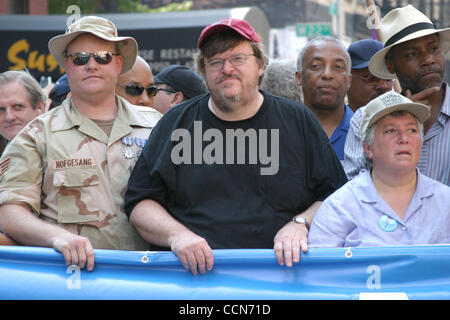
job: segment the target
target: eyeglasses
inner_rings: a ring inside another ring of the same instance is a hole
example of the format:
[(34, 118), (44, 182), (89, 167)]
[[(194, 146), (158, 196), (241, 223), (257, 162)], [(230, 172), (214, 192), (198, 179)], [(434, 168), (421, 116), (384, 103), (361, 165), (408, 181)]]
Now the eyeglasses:
[(207, 62), (206, 64), (209, 69), (213, 71), (218, 71), (222, 69), (225, 63), (225, 61), (228, 61), (231, 65), (235, 66), (239, 66), (244, 64), (250, 55), (251, 56), (255, 56), (255, 54), (248, 54), (240, 53), (242, 54), (238, 54), (234, 55), (227, 59), (213, 59)]
[(120, 55), (117, 53), (113, 53), (106, 51), (97, 51), (99, 52), (90, 53), (84, 52), (80, 52), (69, 54), (66, 53), (66, 57), (70, 57), (73, 64), (78, 66), (85, 65), (89, 62), (90, 58), (93, 57), (97, 63), (105, 65), (105, 64), (109, 64), (111, 62), (114, 55)]
[(125, 87), (125, 92), (130, 95), (133, 96), (141, 96), (145, 88), (149, 97), (151, 98), (155, 96), (158, 91), (159, 88), (154, 86), (147, 87), (143, 87), (135, 85), (128, 84), (126, 85), (119, 84), (119, 86), (121, 86)]

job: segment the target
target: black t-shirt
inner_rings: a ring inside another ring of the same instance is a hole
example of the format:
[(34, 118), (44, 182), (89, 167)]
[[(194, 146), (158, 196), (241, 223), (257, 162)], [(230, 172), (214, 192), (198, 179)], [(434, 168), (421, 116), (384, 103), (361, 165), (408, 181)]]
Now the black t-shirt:
[(316, 201), (323, 200), (348, 180), (326, 135), (314, 115), (305, 106), (293, 101), (264, 93), (264, 101), (258, 112), (251, 118), (240, 121), (224, 121), (215, 116), (208, 108), (208, 94), (197, 97), (170, 109), (162, 118), (153, 130), (131, 175), (125, 199), (125, 209), (128, 215), (139, 202), (145, 199), (152, 199), (160, 203), (175, 218), (195, 233), (205, 238), (212, 249), (253, 248), (272, 248), (274, 235), (295, 215), (304, 211)]

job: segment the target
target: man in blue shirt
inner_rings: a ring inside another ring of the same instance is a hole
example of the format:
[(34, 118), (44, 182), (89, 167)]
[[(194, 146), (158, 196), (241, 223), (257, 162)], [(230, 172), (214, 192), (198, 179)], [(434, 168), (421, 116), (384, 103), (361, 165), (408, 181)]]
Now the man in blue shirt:
[(304, 104), (314, 113), (328, 137), (341, 163), (344, 159), (344, 146), (349, 127), (350, 120), (353, 115), (353, 111), (345, 104), (344, 100), (350, 85), (351, 79), (351, 62), (350, 57), (345, 47), (338, 39), (328, 36), (326, 37), (319, 37), (309, 41), (299, 53), (297, 60), (297, 70), (296, 75), (298, 84), (302, 86), (304, 100)]
[(319, 208), (312, 223), (308, 237), (309, 247), (345, 247), (450, 243), (450, 188), (445, 185), (422, 174), (416, 169), (420, 156), (420, 151), (423, 141), (423, 123), (430, 115), (430, 109), (423, 104), (415, 103), (400, 94), (390, 91), (373, 100), (367, 105), (362, 122), (361, 132), (366, 161), (371, 170), (365, 171), (327, 198)]

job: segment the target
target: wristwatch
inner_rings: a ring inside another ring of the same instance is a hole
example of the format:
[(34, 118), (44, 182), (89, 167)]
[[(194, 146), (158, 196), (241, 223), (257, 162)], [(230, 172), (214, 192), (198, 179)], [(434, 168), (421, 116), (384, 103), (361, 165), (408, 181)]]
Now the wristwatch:
[(309, 231), (309, 224), (307, 220), (308, 219), (306, 219), (302, 217), (301, 217), (296, 216), (292, 218), (292, 222), (293, 221), (300, 224), (304, 224)]

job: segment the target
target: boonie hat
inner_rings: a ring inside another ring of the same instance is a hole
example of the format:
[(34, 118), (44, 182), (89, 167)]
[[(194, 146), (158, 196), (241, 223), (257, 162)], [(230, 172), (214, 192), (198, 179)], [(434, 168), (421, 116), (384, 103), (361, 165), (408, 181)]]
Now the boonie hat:
[(234, 30), (238, 33), (243, 37), (253, 42), (258, 42), (260, 41), (258, 36), (254, 29), (250, 25), (247, 21), (239, 19), (227, 18), (228, 19), (223, 19), (208, 26), (203, 29), (199, 38), (198, 43), (198, 48), (200, 48), (205, 40), (212, 35), (218, 32), (228, 29)]
[(385, 62), (385, 57), (387, 53), (394, 45), (418, 38), (433, 34), (439, 33), (442, 50), (444, 54), (450, 49), (450, 28), (442, 29), (436, 29), (430, 19), (421, 12), (411, 5), (405, 7), (392, 10), (382, 19), (380, 29), (380, 35), (384, 48), (375, 54), (372, 58), (369, 64), (369, 69), (372, 74), (383, 79), (394, 79), (396, 75), (388, 71)]
[(351, 59), (351, 69), (363, 69), (368, 67), (370, 60), (374, 54), (383, 49), (383, 44), (379, 41), (371, 39), (364, 39), (353, 42), (347, 49)]
[(88, 33), (105, 40), (118, 43), (118, 50), (123, 59), (121, 74), (131, 69), (135, 62), (138, 49), (137, 41), (131, 37), (119, 37), (116, 27), (110, 20), (96, 16), (86, 16), (72, 23), (63, 35), (56, 36), (49, 40), (48, 47), (50, 52), (60, 66), (64, 68), (64, 52), (71, 41), (81, 34)]
[(190, 99), (199, 95), (206, 93), (207, 91), (206, 87), (202, 78), (193, 70), (185, 66), (179, 65), (170, 65), (162, 70), (156, 75), (154, 77), (154, 83), (157, 84), (163, 83), (167, 84), (177, 91), (182, 92), (186, 99)]
[(411, 100), (400, 94), (393, 91), (389, 91), (370, 101), (366, 106), (362, 120), (361, 127), (361, 136), (364, 137), (368, 129), (376, 123), (381, 118), (395, 111), (406, 111), (412, 113), (422, 124), (430, 115), (430, 108), (424, 104), (411, 102)]

